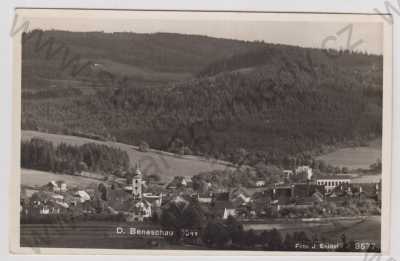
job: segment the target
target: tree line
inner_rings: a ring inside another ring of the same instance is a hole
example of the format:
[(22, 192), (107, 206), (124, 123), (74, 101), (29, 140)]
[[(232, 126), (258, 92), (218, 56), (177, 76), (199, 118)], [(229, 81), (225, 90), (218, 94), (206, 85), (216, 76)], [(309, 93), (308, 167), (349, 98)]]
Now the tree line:
[(33, 139), (21, 142), (21, 167), (24, 168), (55, 172), (55, 173), (78, 174), (82, 171), (96, 172), (104, 174), (108, 173), (119, 174), (128, 169), (129, 169), (129, 158), (126, 152), (118, 148), (114, 148), (109, 146), (93, 143), (88, 143), (81, 145), (70, 145), (65, 143), (61, 143), (55, 146), (52, 142), (37, 138), (31, 138)]

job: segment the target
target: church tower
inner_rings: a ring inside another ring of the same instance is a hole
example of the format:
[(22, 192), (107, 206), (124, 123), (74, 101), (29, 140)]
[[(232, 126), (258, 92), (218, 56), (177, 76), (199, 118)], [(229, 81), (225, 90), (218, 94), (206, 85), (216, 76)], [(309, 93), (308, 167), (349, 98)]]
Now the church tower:
[(137, 162), (134, 175), (132, 179), (132, 194), (135, 199), (141, 199), (142, 197), (142, 174), (140, 168), (140, 166)]

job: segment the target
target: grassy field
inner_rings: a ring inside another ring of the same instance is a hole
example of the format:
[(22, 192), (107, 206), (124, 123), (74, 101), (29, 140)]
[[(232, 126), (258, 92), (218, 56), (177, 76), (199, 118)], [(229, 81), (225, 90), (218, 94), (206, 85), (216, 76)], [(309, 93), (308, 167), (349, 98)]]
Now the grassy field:
[(150, 150), (147, 152), (142, 152), (137, 149), (137, 147), (121, 143), (99, 141), (80, 137), (54, 134), (32, 131), (22, 131), (22, 140), (28, 140), (34, 137), (41, 138), (50, 141), (55, 145), (59, 144), (63, 142), (68, 144), (79, 145), (92, 142), (122, 149), (128, 153), (132, 167), (139, 161), (143, 172), (146, 174), (158, 174), (165, 182), (176, 176), (192, 176), (204, 171), (219, 170), (231, 168), (228, 162), (208, 160), (204, 158), (193, 156), (181, 156), (170, 153), (154, 150)]
[(86, 187), (87, 186), (94, 183), (97, 184), (101, 182), (100, 180), (93, 179), (82, 177), (69, 175), (57, 174), (48, 172), (40, 171), (35, 170), (21, 169), (21, 185), (31, 187), (44, 185), (53, 180), (56, 181), (61, 180), (65, 181), (68, 185), (73, 187), (76, 186)]
[(337, 240), (341, 241), (341, 236), (344, 234), (348, 240), (362, 241), (367, 242), (372, 242), (380, 245), (381, 227), (381, 216), (371, 216), (371, 217), (355, 219), (331, 221), (312, 222), (292, 223), (264, 224), (248, 224), (244, 225), (244, 229), (262, 230), (266, 229), (269, 230), (275, 228), (279, 230), (284, 235), (298, 231), (304, 231), (311, 238), (316, 235), (319, 238), (324, 238), (331, 241)]
[(104, 68), (102, 69), (117, 76), (119, 74), (126, 75), (132, 77), (138, 77), (143, 80), (148, 81), (157, 81), (164, 82), (180, 80), (186, 79), (190, 77), (190, 74), (186, 73), (177, 73), (159, 72), (153, 71), (149, 69), (140, 68), (136, 66), (120, 63), (113, 61), (109, 59), (100, 59), (96, 61), (98, 61)]
[(349, 239), (356, 240), (360, 241), (380, 243), (381, 235), (381, 216), (371, 216), (364, 220), (360, 220), (355, 222), (343, 222), (333, 223), (334, 229), (321, 230), (321, 234), (326, 238), (332, 238), (339, 239), (343, 233)]
[(332, 152), (322, 155), (317, 158), (324, 161), (329, 164), (335, 166), (346, 167), (351, 169), (355, 169), (360, 168), (368, 169), (370, 165), (376, 162), (378, 158), (381, 159), (381, 151), (380, 140), (376, 140), (371, 142), (369, 146), (348, 148), (342, 148)]

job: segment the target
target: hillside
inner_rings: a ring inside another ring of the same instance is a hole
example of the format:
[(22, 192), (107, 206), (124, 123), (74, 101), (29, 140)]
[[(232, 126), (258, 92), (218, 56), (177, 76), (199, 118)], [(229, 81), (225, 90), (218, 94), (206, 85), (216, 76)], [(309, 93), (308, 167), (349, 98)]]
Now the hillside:
[[(70, 70), (60, 70), (65, 54), (64, 47), (68, 48), (68, 56), (80, 55), (80, 64), (90, 61), (107, 71), (117, 75), (125, 75), (130, 78), (130, 82), (144, 84), (166, 82), (173, 80), (178, 80), (199, 72), (203, 67), (217, 59), (231, 56), (235, 53), (247, 51), (260, 45), (256, 43), (212, 38), (204, 36), (161, 33), (152, 34), (120, 33), (86, 32), (48, 31), (35, 30), (24, 35), (23, 54), (24, 59), (22, 65), (23, 73), (30, 72), (24, 76), (40, 76), (46, 79), (66, 79), (75, 78), (70, 76)], [(87, 79), (87, 74), (94, 68), (90, 68), (76, 78)]]
[(69, 44), (86, 59), (96, 58), (100, 65), (107, 71), (118, 73), (124, 72), (130, 75), (129, 84), (123, 88), (112, 82), (101, 88), (91, 88), (84, 77), (70, 81), (58, 82), (67, 78), (65, 71), (49, 70), (57, 59), (45, 59), (43, 54), (35, 52), (33, 37), (25, 43), (23, 55), (23, 80), (22, 129), (64, 134), (87, 133), (133, 145), (146, 141), (152, 148), (184, 154), (206, 155), (236, 163), (243, 153), (246, 163), (254, 164), (260, 161), (282, 165), (295, 158), (300, 162), (304, 162), (323, 151), (324, 146), (358, 145), (381, 135), (382, 103), (382, 57), (358, 53), (329, 51), (255, 42), (247, 42), (189, 35), (123, 33), (119, 34), (93, 33), (75, 33), (51, 31), (43, 33)]
[(65, 143), (71, 145), (82, 145), (88, 143), (104, 144), (108, 146), (115, 147), (127, 152), (130, 160), (131, 166), (134, 167), (139, 160), (143, 173), (147, 175), (158, 174), (162, 180), (167, 181), (176, 176), (193, 176), (201, 172), (206, 171), (230, 169), (229, 163), (220, 161), (212, 161), (200, 157), (188, 156), (181, 156), (154, 150), (151, 150), (147, 152), (141, 152), (136, 147), (125, 144), (113, 142), (106, 142), (85, 138), (73, 136), (61, 135), (44, 133), (33, 131), (22, 131), (21, 140), (29, 140), (33, 138), (40, 138), (52, 142), (55, 146), (61, 143)]

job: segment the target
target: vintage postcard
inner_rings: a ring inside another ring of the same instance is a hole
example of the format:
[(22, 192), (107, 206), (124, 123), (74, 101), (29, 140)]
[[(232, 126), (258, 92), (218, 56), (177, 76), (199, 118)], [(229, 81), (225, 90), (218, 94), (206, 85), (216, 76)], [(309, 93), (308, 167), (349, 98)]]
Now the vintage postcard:
[(389, 253), (390, 220), (392, 52), (392, 26), (380, 14), (267, 13), (263, 12), (25, 9), (16, 9), (12, 33), (14, 48), (14, 170), (12, 174), (12, 200), (10, 232), (10, 248), (13, 253), (46, 254), (86, 254), (238, 254), (261, 255), (280, 254), (359, 255), (365, 252)]

